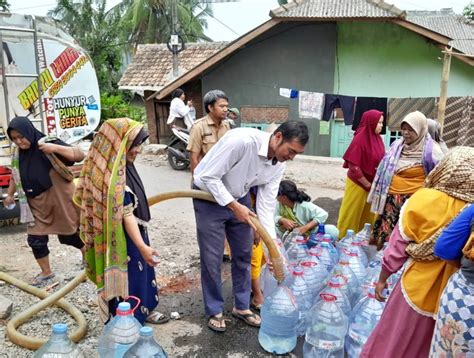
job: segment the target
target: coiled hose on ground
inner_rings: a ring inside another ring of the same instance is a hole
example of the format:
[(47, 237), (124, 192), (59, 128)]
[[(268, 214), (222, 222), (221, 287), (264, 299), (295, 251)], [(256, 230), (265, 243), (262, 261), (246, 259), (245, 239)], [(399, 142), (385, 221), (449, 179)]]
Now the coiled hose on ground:
[[(72, 316), (76, 321), (78, 325), (77, 329), (71, 333), (70, 337), (74, 342), (78, 342), (86, 334), (87, 328), (87, 323), (82, 313), (75, 307), (63, 298), (66, 295), (86, 279), (85, 271), (81, 273), (70, 282), (56, 292), (52, 294), (32, 286), (3, 272), (0, 272), (0, 280), (7, 282), (17, 287), (42, 299), (42, 300), (29, 308), (13, 317), (7, 324), (6, 333), (11, 342), (28, 349), (35, 350), (42, 346), (47, 340), (35, 337), (29, 337), (18, 332), (17, 328), (40, 311), (52, 305), (56, 305), (64, 310)], [(258, 220), (252, 217), (251, 219), (268, 250), (273, 267), (273, 273), (276, 279), (281, 283), (284, 279), (283, 263), (279, 250), (270, 236)], [(149, 207), (163, 201), (178, 198), (190, 198), (215, 202), (214, 198), (208, 193), (197, 190), (188, 190), (184, 191), (177, 191), (164, 193), (156, 195), (148, 199)]]

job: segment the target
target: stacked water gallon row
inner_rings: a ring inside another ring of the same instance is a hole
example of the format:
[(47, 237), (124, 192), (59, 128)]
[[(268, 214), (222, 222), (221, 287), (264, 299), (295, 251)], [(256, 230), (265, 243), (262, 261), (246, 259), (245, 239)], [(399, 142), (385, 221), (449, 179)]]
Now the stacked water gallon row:
[[(143, 358), (147, 357), (162, 358), (166, 358), (167, 354), (153, 337), (153, 329), (150, 327), (142, 327), (139, 321), (135, 319), (129, 302), (123, 302), (118, 305), (116, 314), (104, 328), (99, 340), (98, 354), (100, 358)], [(83, 358), (84, 356), (77, 346), (68, 338), (67, 327), (65, 324), (54, 324), (52, 334), (48, 342), (35, 352), (34, 358)]]
[[(344, 357), (345, 352), (348, 357), (358, 357), (363, 346), (378, 322), (385, 304), (375, 299), (375, 285), (381, 270), (381, 262), (383, 251), (377, 252), (369, 250), (368, 241), (370, 234), (370, 224), (366, 224), (363, 230), (355, 235), (351, 229), (344, 238), (336, 243), (330, 236), (323, 233), (321, 227), (316, 235), (306, 239), (297, 233), (293, 233), (287, 237), (284, 243), (278, 242), (286, 263), (285, 281), (278, 285), (269, 268), (265, 268), (262, 275), (262, 284), (265, 300), (261, 312), (262, 322), (258, 337), (261, 345), (268, 352), (282, 354), (290, 352), (295, 348), (298, 336), (305, 336), (304, 357)], [(389, 279), (387, 295), (397, 282), (399, 275), (394, 275)]]

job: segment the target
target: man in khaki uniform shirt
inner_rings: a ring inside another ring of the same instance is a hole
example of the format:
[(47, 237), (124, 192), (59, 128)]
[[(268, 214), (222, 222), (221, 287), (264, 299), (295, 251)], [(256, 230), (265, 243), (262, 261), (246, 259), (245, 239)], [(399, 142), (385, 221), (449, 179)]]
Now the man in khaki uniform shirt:
[(187, 149), (191, 154), (191, 170), (192, 174), (200, 161), (226, 132), (230, 129), (230, 125), (226, 118), (228, 106), (228, 99), (224, 92), (217, 90), (212, 90), (205, 94), (204, 99), (204, 105), (207, 115), (195, 122), (191, 130)]
[[(193, 174), (196, 167), (201, 160), (225, 133), (231, 129), (230, 124), (226, 119), (228, 108), (228, 99), (224, 92), (219, 90), (213, 90), (206, 93), (203, 100), (205, 109), (207, 114), (205, 117), (201, 118), (195, 122), (191, 129), (187, 150), (191, 153), (191, 173)], [(224, 261), (230, 261), (230, 248), (227, 240), (225, 240)]]

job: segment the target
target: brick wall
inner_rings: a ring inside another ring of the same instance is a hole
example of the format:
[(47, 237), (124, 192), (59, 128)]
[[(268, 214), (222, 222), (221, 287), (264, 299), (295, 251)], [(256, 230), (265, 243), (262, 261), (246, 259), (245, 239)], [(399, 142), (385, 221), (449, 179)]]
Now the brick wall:
[(289, 117), (289, 107), (285, 106), (273, 107), (258, 106), (260, 107), (247, 106), (243, 106), (240, 108), (241, 114), (241, 121), (244, 123), (281, 123), (287, 121)]

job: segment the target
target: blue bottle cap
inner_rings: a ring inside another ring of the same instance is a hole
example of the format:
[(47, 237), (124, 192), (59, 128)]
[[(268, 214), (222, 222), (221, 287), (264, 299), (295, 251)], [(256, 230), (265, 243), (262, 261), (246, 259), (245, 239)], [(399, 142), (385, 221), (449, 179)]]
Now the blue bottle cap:
[(118, 306), (118, 310), (123, 311), (127, 311), (131, 309), (131, 307), (130, 303), (126, 302), (120, 302)]
[(53, 333), (58, 334), (64, 334), (68, 332), (67, 324), (62, 323), (58, 323), (53, 325)]
[(140, 328), (139, 333), (142, 336), (152, 336), (153, 334), (153, 329), (151, 327), (145, 326)]

